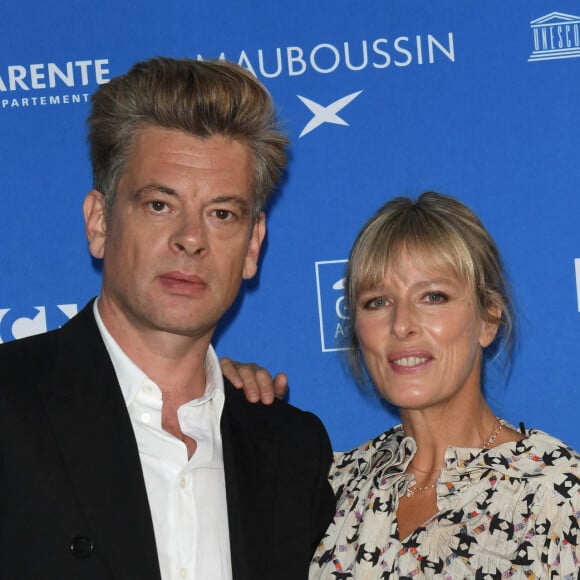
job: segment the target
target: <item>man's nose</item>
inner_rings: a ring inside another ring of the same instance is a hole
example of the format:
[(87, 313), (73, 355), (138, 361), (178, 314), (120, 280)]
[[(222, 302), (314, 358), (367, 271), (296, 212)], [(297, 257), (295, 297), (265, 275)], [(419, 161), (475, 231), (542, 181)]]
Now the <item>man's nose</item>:
[(170, 246), (172, 250), (178, 253), (185, 253), (189, 255), (193, 255), (202, 253), (207, 250), (208, 244), (206, 226), (201, 218), (194, 216), (183, 215), (176, 224), (176, 228), (170, 239)]

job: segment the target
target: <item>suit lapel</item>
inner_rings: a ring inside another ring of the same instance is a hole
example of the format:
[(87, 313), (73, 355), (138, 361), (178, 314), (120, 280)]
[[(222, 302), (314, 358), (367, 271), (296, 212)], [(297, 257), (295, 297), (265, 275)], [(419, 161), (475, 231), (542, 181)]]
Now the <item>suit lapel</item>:
[(271, 429), (264, 429), (257, 417), (256, 409), (243, 398), (243, 395), (224, 378), (226, 397), (221, 423), (222, 443), (223, 447), (231, 554), (234, 580), (256, 580), (253, 572), (266, 562), (271, 549), (274, 503), (277, 499), (277, 482), (278, 442)]
[[(65, 465), (74, 487), (80, 508), (86, 519), (95, 547), (95, 553), (106, 561), (115, 577), (145, 580), (161, 580), (152, 523), (137, 447), (129, 417), (113, 367), (95, 322), (91, 303), (58, 332), (58, 348), (52, 376), (44, 398)], [(234, 580), (255, 580), (254, 571), (261, 569), (272, 547), (272, 515), (277, 495), (278, 441), (262, 423), (255, 408), (226, 380), (226, 399), (221, 421), (231, 554)]]
[(152, 522), (137, 447), (127, 410), (113, 367), (99, 333), (90, 304), (59, 332), (59, 346), (50, 388), (45, 399), (57, 441), (61, 448), (64, 462), (74, 486), (80, 507), (86, 518), (95, 547), (95, 555), (100, 554), (108, 563), (113, 573), (120, 578), (137, 578), (159, 580), (160, 576)]

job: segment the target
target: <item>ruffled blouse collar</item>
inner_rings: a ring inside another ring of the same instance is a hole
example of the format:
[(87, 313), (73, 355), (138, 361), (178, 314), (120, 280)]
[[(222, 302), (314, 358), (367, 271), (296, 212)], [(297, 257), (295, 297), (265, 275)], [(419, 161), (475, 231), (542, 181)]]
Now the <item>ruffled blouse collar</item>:
[(406, 473), (407, 466), (415, 455), (417, 448), (416, 441), (412, 438), (405, 435), (400, 425), (385, 433), (372, 443), (376, 447), (367, 468), (369, 474), (373, 477), (375, 487), (382, 490), (396, 489), (397, 495), (404, 493), (412, 479), (411, 475)]
[[(521, 441), (507, 442), (491, 449), (467, 448), (448, 446), (445, 455), (445, 464), (437, 481), (436, 489), (439, 503), (444, 504), (446, 499), (463, 492), (482, 480), (491, 481), (507, 478), (512, 479), (530, 479), (545, 472), (547, 459), (542, 449), (546, 447), (544, 439), (550, 437), (540, 431), (530, 430)], [(413, 476), (405, 472), (417, 450), (416, 442), (412, 437), (404, 435), (401, 424), (388, 431), (368, 445), (374, 447), (373, 453), (361, 453), (358, 467), (360, 475), (373, 478), (375, 487), (382, 490), (392, 490), (398, 498), (405, 493), (413, 480)], [(508, 423), (502, 420), (503, 425), (511, 427)]]
[[(504, 443), (490, 449), (453, 447), (449, 445), (445, 454), (445, 465), (441, 472), (437, 487), (438, 496), (442, 499), (464, 492), (466, 487), (471, 487), (484, 479), (493, 484), (501, 479), (508, 479), (512, 481), (526, 480), (546, 474), (549, 461), (544, 450), (549, 447), (547, 443), (548, 436), (540, 431), (532, 430), (520, 441), (513, 441)], [(512, 427), (507, 422), (501, 421), (505, 425)]]

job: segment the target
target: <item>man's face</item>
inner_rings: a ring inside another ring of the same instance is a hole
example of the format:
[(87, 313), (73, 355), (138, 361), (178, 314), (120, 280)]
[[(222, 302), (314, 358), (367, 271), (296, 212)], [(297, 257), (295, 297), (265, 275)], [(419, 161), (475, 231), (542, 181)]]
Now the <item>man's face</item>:
[(159, 331), (198, 338), (211, 336), (217, 322), (234, 300), (243, 278), (251, 278), (256, 272), (260, 247), (265, 233), (265, 220), (263, 213), (255, 224), (252, 219), (254, 156), (247, 144), (218, 135), (203, 139), (177, 131), (156, 127), (145, 127), (138, 132), (126, 170), (121, 178), (111, 215), (106, 219), (103, 195), (92, 190), (85, 201), (85, 218), (90, 250), (94, 257), (104, 259), (103, 280), (100, 308), (105, 320), (111, 314), (127, 323), (138, 332)]

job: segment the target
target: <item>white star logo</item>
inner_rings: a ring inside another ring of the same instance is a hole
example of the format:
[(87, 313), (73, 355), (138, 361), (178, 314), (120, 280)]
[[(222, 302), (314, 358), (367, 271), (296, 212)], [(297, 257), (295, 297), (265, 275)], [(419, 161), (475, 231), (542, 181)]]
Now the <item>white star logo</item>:
[(327, 106), (323, 106), (308, 98), (298, 95), (298, 97), (310, 110), (314, 116), (306, 125), (299, 136), (300, 138), (317, 128), (324, 123), (329, 123), (346, 126), (350, 126), (345, 120), (338, 116), (338, 113), (363, 92), (363, 90), (350, 94), (335, 101)]

